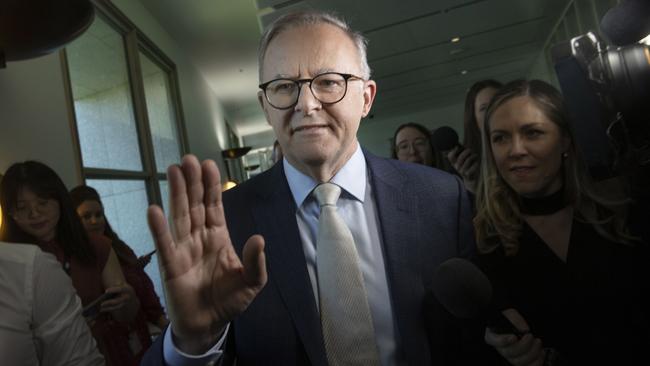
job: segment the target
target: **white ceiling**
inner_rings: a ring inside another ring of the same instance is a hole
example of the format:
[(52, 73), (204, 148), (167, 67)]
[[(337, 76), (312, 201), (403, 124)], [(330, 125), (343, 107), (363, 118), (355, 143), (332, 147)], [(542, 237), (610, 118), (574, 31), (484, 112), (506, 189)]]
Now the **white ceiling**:
[[(223, 104), (237, 133), (241, 136), (269, 130), (256, 100), (257, 80), (256, 49), (262, 27), (280, 15), (295, 9), (315, 8), (334, 11), (344, 16), (354, 28), (362, 31), (369, 40), (368, 57), (374, 78), (378, 83), (378, 94), (372, 113), (385, 117), (401, 113), (407, 108), (409, 113), (463, 102), (467, 88), (475, 81), (487, 78), (495, 78), (503, 81), (526, 76), (556, 22), (569, 2), (565, 0), (278, 0), (140, 0), (187, 52)], [(460, 37), (459, 43), (450, 42), (453, 37)]]

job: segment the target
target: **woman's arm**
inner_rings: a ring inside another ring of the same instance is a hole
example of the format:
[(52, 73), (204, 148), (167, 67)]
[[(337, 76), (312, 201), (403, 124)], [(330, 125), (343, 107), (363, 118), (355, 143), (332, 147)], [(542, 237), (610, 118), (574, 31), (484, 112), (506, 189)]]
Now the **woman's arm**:
[(110, 312), (114, 319), (125, 322), (129, 322), (135, 319), (140, 306), (139, 301), (135, 295), (133, 288), (127, 283), (116, 255), (111, 247), (107, 261), (102, 272), (102, 281), (107, 293), (115, 293), (116, 297), (102, 302), (100, 311), (105, 312)]

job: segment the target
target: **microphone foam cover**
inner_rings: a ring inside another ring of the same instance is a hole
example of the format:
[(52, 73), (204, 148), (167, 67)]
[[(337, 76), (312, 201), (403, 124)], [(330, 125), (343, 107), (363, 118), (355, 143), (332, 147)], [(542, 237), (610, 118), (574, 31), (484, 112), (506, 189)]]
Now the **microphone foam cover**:
[(452, 149), (459, 144), (459, 139), (458, 135), (454, 129), (447, 126), (443, 126), (436, 129), (433, 133), (432, 137), (433, 143), (436, 148), (441, 151), (447, 151)]
[(602, 18), (600, 24), (601, 31), (610, 42), (617, 46), (623, 46), (633, 44), (644, 38), (650, 34), (650, 1), (646, 0), (625, 0), (618, 5), (610, 9)]
[(433, 278), (432, 289), (440, 304), (450, 313), (458, 318), (467, 319), (471, 319), (480, 316), (490, 305), (492, 298), (492, 287), (488, 279), (479, 268), (469, 261), (461, 258), (451, 258), (442, 263), (438, 268)]

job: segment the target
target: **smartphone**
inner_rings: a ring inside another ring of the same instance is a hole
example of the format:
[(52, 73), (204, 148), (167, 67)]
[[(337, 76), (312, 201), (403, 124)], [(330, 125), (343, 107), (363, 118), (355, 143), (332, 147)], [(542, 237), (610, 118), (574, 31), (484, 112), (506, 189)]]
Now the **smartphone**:
[(153, 254), (157, 253), (156, 252), (155, 248), (154, 250), (146, 254), (139, 257), (138, 258), (138, 264), (139, 264), (141, 268), (143, 268), (148, 264), (149, 264), (152, 258)]
[(154, 254), (155, 254), (157, 250), (155, 248), (154, 250), (146, 254), (139, 257), (139, 259), (141, 259), (145, 257), (150, 257)]
[(120, 293), (105, 293), (84, 307), (82, 311), (82, 315), (86, 318), (95, 318), (99, 313), (101, 303), (107, 300), (117, 297)]

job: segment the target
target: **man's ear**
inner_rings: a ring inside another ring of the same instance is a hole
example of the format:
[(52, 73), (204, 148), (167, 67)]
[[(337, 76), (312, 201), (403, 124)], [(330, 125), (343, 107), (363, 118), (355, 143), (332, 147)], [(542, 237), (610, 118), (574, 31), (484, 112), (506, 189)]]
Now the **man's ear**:
[(263, 91), (259, 90), (257, 94), (258, 100), (263, 111), (268, 124), (270, 125), (270, 121), (265, 104), (265, 99)]
[(375, 80), (369, 80), (365, 82), (363, 94), (363, 104), (364, 102), (362, 113), (362, 117), (366, 117), (370, 111), (376, 95), (377, 87)]

